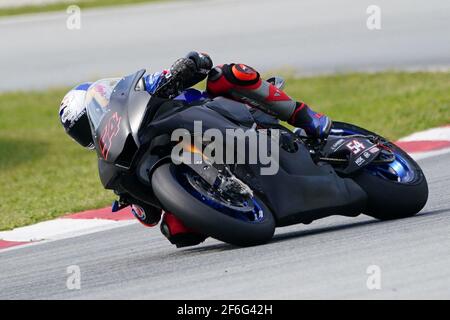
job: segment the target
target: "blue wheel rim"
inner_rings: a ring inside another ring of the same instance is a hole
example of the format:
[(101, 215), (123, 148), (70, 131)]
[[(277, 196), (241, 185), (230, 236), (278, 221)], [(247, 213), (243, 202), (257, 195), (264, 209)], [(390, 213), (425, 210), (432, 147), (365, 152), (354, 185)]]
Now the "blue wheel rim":
[(262, 223), (265, 219), (264, 211), (256, 198), (252, 197), (251, 199), (244, 200), (242, 203), (245, 207), (239, 210), (234, 210), (231, 206), (226, 204), (215, 197), (212, 196), (206, 192), (201, 192), (197, 189), (191, 185), (187, 176), (192, 173), (185, 171), (179, 174), (178, 180), (184, 188), (187, 191), (196, 199), (200, 201), (209, 207), (226, 215), (236, 219), (250, 223)]

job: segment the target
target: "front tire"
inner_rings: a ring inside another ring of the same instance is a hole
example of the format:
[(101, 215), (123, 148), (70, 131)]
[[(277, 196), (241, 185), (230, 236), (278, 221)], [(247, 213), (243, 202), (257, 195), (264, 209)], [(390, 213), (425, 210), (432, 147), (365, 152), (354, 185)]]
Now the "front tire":
[(181, 167), (168, 163), (162, 165), (154, 171), (152, 178), (152, 186), (155, 194), (161, 203), (164, 209), (171, 212), (185, 224), (196, 231), (227, 243), (239, 246), (249, 246), (263, 244), (269, 241), (273, 236), (275, 228), (275, 222), (272, 214), (265, 204), (258, 197), (254, 197), (263, 212), (264, 216), (263, 221), (253, 222), (243, 221), (227, 215), (219, 211), (196, 198), (179, 182), (177, 172)]

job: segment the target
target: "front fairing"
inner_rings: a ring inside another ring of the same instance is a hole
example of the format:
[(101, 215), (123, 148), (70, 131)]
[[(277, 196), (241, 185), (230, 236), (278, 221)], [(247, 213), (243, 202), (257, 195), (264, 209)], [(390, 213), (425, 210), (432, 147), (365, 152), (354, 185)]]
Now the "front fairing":
[(91, 103), (87, 105), (87, 110), (91, 125), (96, 150), (99, 158), (106, 162), (125, 169), (129, 169), (133, 159), (138, 150), (140, 143), (138, 136), (138, 130), (145, 115), (147, 106), (152, 96), (142, 88), (139, 83), (145, 73), (145, 70), (141, 70), (133, 74), (118, 80), (109, 94), (109, 100), (103, 107), (97, 103)]

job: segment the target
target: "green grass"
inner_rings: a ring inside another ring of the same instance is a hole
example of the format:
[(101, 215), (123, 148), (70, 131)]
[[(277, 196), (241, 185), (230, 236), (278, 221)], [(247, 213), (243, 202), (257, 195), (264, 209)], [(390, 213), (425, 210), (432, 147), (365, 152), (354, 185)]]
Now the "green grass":
[(333, 119), (340, 121), (351, 122), (383, 135), (387, 138), (394, 140), (410, 133), (445, 124), (450, 124), (450, 72), (434, 73), (419, 72), (415, 73), (385, 72), (386, 73), (362, 74), (352, 74), (307, 78), (287, 81), (286, 91), (293, 97), (303, 100), (312, 107), (328, 115)]
[[(103, 190), (97, 172), (95, 153), (85, 150), (72, 141), (64, 132), (60, 125), (57, 113), (59, 104), (66, 90), (52, 90), (41, 92), (0, 94), (0, 230), (21, 226), (56, 217), (66, 213), (109, 205), (114, 198), (112, 192)], [(380, 73), (378, 74), (353, 74), (294, 79), (289, 79), (286, 90), (291, 96), (307, 102), (317, 110), (327, 113), (334, 119), (354, 123), (394, 139), (419, 130), (450, 123), (450, 73)]]
[(65, 95), (65, 90), (54, 90), (40, 93), (10, 93), (0, 95), (0, 212), (0, 229), (7, 229), (53, 218), (68, 212), (76, 212), (84, 209), (100, 207), (105, 205), (113, 198), (111, 194), (103, 189), (97, 174), (95, 153), (85, 150), (70, 139), (59, 124), (58, 109), (61, 97)]
[(0, 8), (0, 16), (7, 16), (23, 14), (39, 13), (43, 12), (58, 11), (65, 11), (69, 5), (76, 5), (83, 9), (98, 7), (115, 6), (120, 5), (135, 4), (147, 2), (152, 2), (167, 1), (165, 0), (75, 0), (66, 2), (38, 5), (28, 5), (17, 7), (4, 8)]

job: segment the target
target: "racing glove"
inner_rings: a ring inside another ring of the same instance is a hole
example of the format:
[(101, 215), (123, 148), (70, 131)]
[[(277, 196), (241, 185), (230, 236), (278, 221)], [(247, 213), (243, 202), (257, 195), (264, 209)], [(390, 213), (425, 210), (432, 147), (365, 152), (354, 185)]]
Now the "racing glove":
[(194, 85), (204, 80), (207, 76), (209, 72), (212, 68), (213, 67), (213, 63), (211, 57), (207, 54), (194, 51), (191, 51), (184, 57), (191, 60), (195, 63), (196, 69), (196, 70), (191, 80), (192, 80), (192, 84), (190, 86)]
[(195, 52), (194, 51), (187, 54), (186, 57), (176, 60), (171, 67), (169, 71), (165, 75), (165, 79), (164, 84), (155, 91), (156, 96), (168, 98), (173, 98), (179, 94), (184, 90), (198, 83), (206, 78), (212, 67), (212, 59), (206, 54)]

